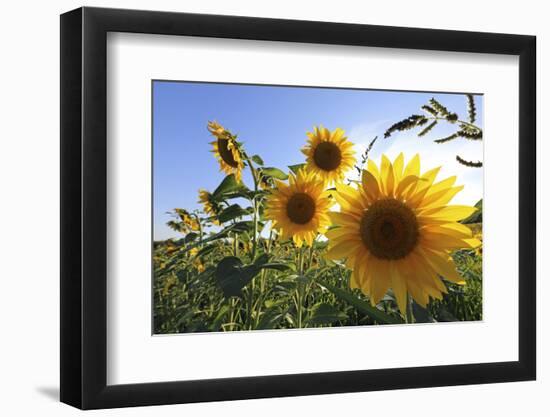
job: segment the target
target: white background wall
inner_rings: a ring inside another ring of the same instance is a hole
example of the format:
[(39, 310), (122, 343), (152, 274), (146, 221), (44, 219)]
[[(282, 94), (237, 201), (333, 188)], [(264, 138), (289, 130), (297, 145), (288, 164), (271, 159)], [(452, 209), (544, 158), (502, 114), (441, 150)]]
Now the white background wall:
[[(35, 1), (4, 2), (0, 19), (0, 81), (0, 196), (0, 316), (2, 332), (0, 343), (0, 414), (8, 416), (27, 415), (75, 415), (78, 411), (57, 402), (58, 391), (59, 219), (59, 14), (82, 5), (79, 1), (64, 0), (55, 2)], [(240, 15), (481, 31), (505, 32), (538, 35), (539, 213), (550, 211), (549, 193), (542, 190), (550, 174), (550, 164), (543, 165), (542, 155), (550, 154), (550, 146), (542, 140), (550, 131), (543, 121), (550, 98), (550, 84), (543, 73), (549, 74), (550, 30), (543, 1), (476, 1), (444, 2), (440, 0), (367, 2), (351, 1), (290, 1), (225, 0), (179, 1), (157, 0), (98, 1), (88, 0), (86, 5), (97, 6)], [(549, 411), (550, 367), (547, 355), (550, 338), (550, 310), (544, 303), (550, 284), (546, 278), (550, 271), (544, 262), (550, 243), (548, 220), (539, 214), (538, 351), (538, 382), (351, 394), (113, 410), (97, 412), (93, 415), (163, 416), (168, 415), (241, 416), (254, 415), (271, 416), (304, 413), (326, 416), (341, 414), (430, 416), (507, 415), (543, 415)]]

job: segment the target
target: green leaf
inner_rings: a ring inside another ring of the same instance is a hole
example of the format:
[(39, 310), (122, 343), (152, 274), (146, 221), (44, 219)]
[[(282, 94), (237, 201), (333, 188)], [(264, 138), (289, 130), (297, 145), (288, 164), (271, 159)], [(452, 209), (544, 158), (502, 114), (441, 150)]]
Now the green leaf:
[(266, 269), (271, 269), (279, 271), (284, 271), (291, 270), (293, 269), (291, 265), (282, 263), (266, 263), (262, 265), (261, 264), (261, 268)]
[(384, 138), (388, 138), (395, 132), (400, 132), (412, 129), (413, 128), (425, 125), (429, 120), (426, 116), (422, 115), (413, 114), (407, 118), (395, 123), (386, 130), (384, 134)]
[(458, 155), (456, 155), (456, 160), (461, 164), (465, 166), (477, 168), (479, 168), (483, 166), (483, 163), (480, 161), (472, 161), (466, 160), (462, 158)]
[(218, 200), (222, 200), (226, 194), (231, 193), (239, 192), (247, 189), (243, 184), (242, 184), (237, 181), (232, 173), (224, 178), (218, 187), (214, 191), (212, 194), (213, 199)]
[(413, 301), (412, 305), (412, 309), (414, 318), (417, 323), (433, 323), (437, 321), (431, 316), (431, 315), (428, 310), (424, 309), (424, 308)]
[(217, 217), (220, 222), (224, 223), (246, 215), (249, 214), (249, 210), (243, 209), (239, 204), (233, 204), (221, 211)]
[(254, 265), (260, 266), (268, 262), (269, 260), (269, 255), (265, 253), (262, 253), (261, 255), (257, 257), (254, 261)]
[(288, 167), (293, 173), (297, 175), (300, 169), (306, 166), (305, 165), (304, 163), (300, 164), (290, 165)]
[[(253, 221), (242, 221), (230, 225), (218, 232), (203, 239), (202, 242), (195, 241), (195, 242), (185, 247), (184, 252), (186, 252), (202, 244), (204, 244), (223, 238), (227, 237), (229, 233), (242, 233), (250, 231), (253, 229)], [(178, 241), (176, 244), (180, 243)]]
[(446, 116), (450, 113), (447, 108), (434, 98), (433, 97), (429, 100), (431, 105), (441, 116)]
[(254, 225), (253, 221), (248, 220), (250, 221), (244, 221), (238, 222), (227, 227), (220, 232), (218, 233), (224, 233), (226, 236), (229, 232), (240, 233), (250, 231), (253, 229)]
[(474, 207), (478, 208), (475, 212), (465, 219), (461, 220), (460, 223), (465, 224), (481, 223), (482, 222), (483, 202), (483, 198), (476, 203)]
[(441, 305), (440, 305), (438, 310), (437, 313), (440, 322), (455, 322), (459, 320), (451, 313), (448, 310), (445, 306)]
[(196, 256), (198, 257), (202, 257), (208, 254), (213, 251), (216, 247), (216, 245), (208, 245), (206, 246), (205, 246), (201, 249), (199, 251)]
[(341, 320), (345, 320), (349, 317), (345, 313), (340, 311), (335, 307), (329, 304), (323, 303), (319, 303), (312, 308), (312, 313), (308, 321), (309, 324), (317, 325), (330, 324)]
[(216, 268), (215, 277), (218, 284), (226, 297), (237, 296), (241, 296), (241, 289), (249, 283), (261, 270), (257, 265), (243, 265), (241, 260), (239, 258), (232, 256), (223, 258)]
[(292, 269), (291, 265), (286, 263), (274, 262), (269, 263), (269, 257), (267, 254), (263, 253), (254, 261), (254, 265), (262, 269), (271, 269), (281, 271), (286, 271)]
[(289, 176), (286, 174), (281, 170), (277, 168), (273, 167), (265, 167), (267, 168), (262, 168), (261, 171), (262, 175), (269, 177), (275, 178), (281, 180), (286, 180)]
[(418, 133), (418, 137), (420, 137), (424, 136), (434, 128), (437, 124), (438, 123), (437, 120), (435, 120), (431, 123), (421, 131)]
[(467, 100), (468, 114), (470, 123), (475, 123), (476, 119), (476, 108), (475, 104), (474, 97), (471, 93), (466, 95)]
[(340, 299), (346, 301), (362, 313), (367, 315), (381, 324), (399, 324), (403, 323), (402, 317), (392, 316), (387, 314), (376, 307), (372, 306), (367, 302), (358, 298), (353, 294), (326, 283), (319, 283), (324, 287)]
[(197, 239), (199, 235), (200, 234), (193, 232), (189, 232), (184, 238), (184, 242), (187, 243), (191, 242)]
[(264, 161), (262, 159), (259, 155), (253, 155), (250, 159), (253, 161), (257, 164), (261, 166), (265, 165), (264, 164)]
[(259, 322), (255, 329), (262, 330), (273, 329), (286, 313), (281, 313), (278, 308), (272, 308), (263, 312)]
[(212, 331), (216, 331), (220, 330), (221, 326), (222, 325), (225, 318), (230, 309), (231, 308), (227, 305), (223, 305), (220, 309), (214, 320), (210, 326), (210, 330)]
[(434, 142), (439, 144), (443, 143), (448, 142), (455, 139), (459, 137), (459, 134), (455, 132), (455, 133), (452, 134), (446, 137), (440, 139), (434, 140)]

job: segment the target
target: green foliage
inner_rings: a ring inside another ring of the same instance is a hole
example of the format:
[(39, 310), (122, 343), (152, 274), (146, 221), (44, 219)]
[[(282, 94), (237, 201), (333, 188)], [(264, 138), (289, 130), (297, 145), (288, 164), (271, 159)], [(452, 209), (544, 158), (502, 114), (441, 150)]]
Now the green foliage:
[(241, 259), (233, 256), (229, 256), (222, 259), (217, 265), (215, 273), (216, 280), (223, 292), (225, 297), (236, 296), (241, 296), (241, 289), (246, 285), (260, 272), (261, 268), (254, 264), (248, 265), (243, 265)]
[(478, 224), (482, 223), (482, 222), (483, 200), (479, 200), (475, 205), (475, 206), (478, 210), (471, 215), (465, 219), (462, 220), (461, 223), (466, 224)]
[(288, 177), (288, 175), (284, 173), (284, 172), (277, 168), (269, 167), (265, 167), (267, 168), (262, 168), (260, 171), (262, 175), (280, 180), (286, 180)]
[(466, 94), (467, 102), (469, 118), (469, 122), (471, 123), (475, 123), (477, 114), (476, 112), (476, 108), (474, 98), (472, 94)]
[(459, 163), (465, 166), (477, 168), (479, 168), (483, 165), (481, 161), (469, 161), (462, 158), (458, 155), (457, 154), (456, 158)]
[(253, 155), (250, 159), (253, 161), (257, 164), (261, 166), (265, 165), (264, 164), (264, 162), (262, 158), (258, 155)]
[(426, 116), (414, 114), (394, 124), (387, 129), (384, 135), (385, 139), (386, 138), (390, 137), (392, 133), (399, 131), (400, 132), (412, 129), (416, 127), (422, 126), (426, 124), (429, 120)]
[(220, 212), (220, 213), (217, 217), (219, 222), (225, 223), (230, 221), (244, 216), (250, 214), (251, 211), (250, 208), (244, 210), (240, 205), (236, 204), (232, 204)]
[(333, 293), (339, 298), (343, 300), (370, 317), (380, 324), (394, 324), (403, 323), (403, 320), (397, 315), (389, 315), (380, 310), (376, 307), (372, 306), (369, 302), (363, 300), (350, 292), (326, 283), (320, 283), (323, 286)]
[(305, 164), (303, 163), (300, 164), (290, 165), (288, 167), (294, 174), (298, 174), (298, 172), (301, 168), (305, 167)]
[(348, 317), (346, 313), (340, 311), (334, 306), (330, 304), (324, 303), (318, 303), (311, 308), (311, 314), (308, 319), (308, 323), (314, 325), (320, 325), (329, 324), (340, 321), (346, 320)]
[[(384, 137), (388, 138), (393, 134), (397, 132), (401, 132), (419, 127), (426, 126), (416, 134), (420, 137), (425, 136), (433, 130), (439, 122), (445, 122), (458, 125), (457, 130), (453, 133), (445, 137), (433, 140), (435, 143), (442, 144), (460, 138), (468, 140), (481, 141), (483, 138), (483, 130), (478, 126), (474, 124), (476, 120), (476, 110), (474, 98), (472, 94), (466, 94), (468, 117), (468, 121), (460, 120), (458, 114), (450, 111), (442, 104), (434, 98), (429, 99), (429, 103), (420, 107), (428, 114), (426, 116), (422, 115), (414, 114), (390, 126), (385, 132)], [(483, 166), (481, 161), (468, 161), (457, 154), (456, 159), (462, 165), (478, 168)]]
[(438, 121), (436, 120), (435, 120), (432, 122), (419, 133), (418, 132), (418, 137), (421, 137), (425, 135), (429, 132), (437, 125)]

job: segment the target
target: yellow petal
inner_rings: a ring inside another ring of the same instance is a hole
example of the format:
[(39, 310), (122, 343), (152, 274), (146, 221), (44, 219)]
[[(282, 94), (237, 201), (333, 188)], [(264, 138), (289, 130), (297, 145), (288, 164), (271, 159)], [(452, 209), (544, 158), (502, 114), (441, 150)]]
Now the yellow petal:
[(393, 196), (394, 190), (395, 180), (395, 176), (393, 167), (391, 163), (390, 164), (388, 170), (388, 175), (386, 179), (386, 192), (388, 196)]
[(396, 158), (393, 163), (393, 166), (396, 184), (397, 183), (401, 180), (402, 176), (403, 178), (404, 157), (403, 153), (400, 153)]
[(354, 270), (351, 275), (350, 278), (350, 288), (353, 289), (360, 289), (361, 287), (360, 282), (357, 271)]
[(457, 205), (449, 205), (435, 208), (426, 213), (422, 213), (422, 216), (428, 216), (433, 218), (438, 219), (446, 220), (450, 222), (457, 221), (467, 218), (478, 210), (477, 208), (469, 206)]
[(343, 226), (355, 227), (359, 228), (359, 223), (360, 219), (356, 216), (350, 213), (336, 212), (331, 212), (327, 213), (333, 223), (333, 224)]
[(395, 195), (397, 198), (401, 198), (404, 192), (406, 192), (410, 186), (418, 182), (419, 178), (419, 177), (413, 175), (409, 175), (409, 176), (404, 177), (398, 184), (396, 188)]
[(375, 178), (379, 178), (380, 177), (380, 173), (376, 164), (372, 159), (369, 159), (367, 163), (367, 169)]
[(457, 223), (448, 223), (444, 224), (436, 224), (427, 226), (421, 229), (431, 233), (444, 234), (455, 237), (459, 239), (468, 239), (472, 237), (472, 231), (467, 227), (461, 224)]
[(385, 156), (387, 155), (382, 154), (381, 161), (380, 169), (381, 187), (382, 190), (387, 193), (387, 186), (386, 186), (389, 173), (391, 167), (391, 163), (389, 159)]
[(349, 228), (341, 227), (337, 227), (339, 228), (334, 228), (326, 232), (325, 235), (329, 240), (333, 240), (340, 239), (344, 240), (351, 239), (360, 239), (360, 237), (358, 233), (351, 233), (353, 232)]
[(437, 252), (426, 249), (426, 261), (435, 269), (438, 274), (442, 276), (446, 279), (455, 283), (460, 284), (465, 284), (465, 281), (463, 277), (459, 275), (453, 260), (449, 255), (445, 253)]
[(420, 237), (420, 242), (422, 245), (432, 249), (439, 250), (452, 250), (457, 249), (468, 248), (469, 244), (465, 240), (455, 236), (441, 233), (429, 232), (422, 229)]
[(463, 190), (464, 186), (459, 186), (455, 187), (444, 189), (432, 194), (428, 193), (418, 207), (432, 207), (446, 205), (459, 191)]
[(326, 253), (326, 258), (335, 260), (336, 259), (341, 259), (346, 257), (350, 255), (350, 253), (355, 251), (358, 247), (358, 243), (353, 241), (340, 241), (334, 245), (335, 246), (330, 247)]
[(463, 239), (469, 246), (471, 248), (476, 248), (482, 245), (481, 241), (475, 238), (470, 238), (468, 239)]
[(362, 175), (362, 186), (365, 193), (370, 200), (373, 201), (377, 199), (380, 193), (380, 186), (375, 176), (371, 172), (367, 170), (363, 170)]
[(403, 315), (406, 315), (407, 303), (407, 287), (405, 277), (401, 275), (401, 274), (394, 262), (390, 262), (390, 267), (391, 283), (393, 290), (399, 309)]
[(437, 167), (425, 173), (421, 176), (416, 189), (411, 189), (407, 196), (408, 204), (416, 208), (421, 202), (426, 194), (429, 192), (430, 188), (434, 181), (441, 168), (442, 167)]
[(360, 288), (367, 279), (367, 275), (366, 270), (367, 272), (368, 257), (368, 253), (365, 251), (360, 251), (357, 255), (356, 259), (355, 259), (353, 272), (356, 276), (356, 278), (359, 284), (358, 288)]
[(419, 176), (420, 174), (420, 159), (419, 154), (416, 154), (409, 162), (405, 168), (404, 173), (403, 175), (406, 176), (410, 175)]
[(407, 279), (407, 290), (415, 301), (417, 303), (424, 308), (426, 308), (429, 302), (429, 298), (428, 296), (413, 279)]
[(382, 298), (386, 293), (390, 285), (391, 279), (389, 269), (389, 261), (373, 258), (370, 263), (371, 273), (372, 274), (369, 278), (370, 284), (370, 300), (372, 305), (375, 306)]

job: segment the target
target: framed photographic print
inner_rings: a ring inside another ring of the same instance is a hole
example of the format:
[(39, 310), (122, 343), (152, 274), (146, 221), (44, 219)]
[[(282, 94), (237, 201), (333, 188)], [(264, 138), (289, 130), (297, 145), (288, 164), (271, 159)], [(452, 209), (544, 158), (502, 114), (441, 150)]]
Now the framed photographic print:
[(85, 409), (531, 380), (536, 376), (535, 257), (536, 242), (535, 37), (527, 36), (242, 17), (92, 8), (81, 8), (61, 15), (61, 401)]

